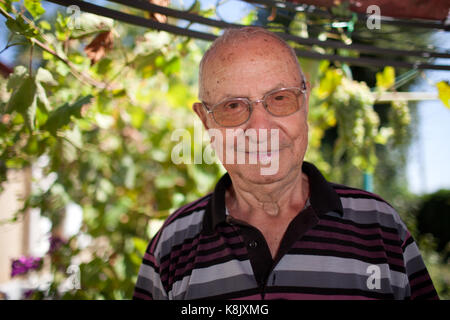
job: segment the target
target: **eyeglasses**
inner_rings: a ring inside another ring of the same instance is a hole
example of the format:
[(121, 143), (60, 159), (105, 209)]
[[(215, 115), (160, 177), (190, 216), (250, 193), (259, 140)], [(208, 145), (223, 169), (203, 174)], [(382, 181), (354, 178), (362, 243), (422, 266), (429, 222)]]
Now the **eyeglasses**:
[[(262, 99), (252, 101), (247, 98), (228, 98), (216, 104), (209, 108), (205, 102), (201, 102), (207, 113), (212, 113), (215, 122), (221, 126), (226, 127), (234, 127), (242, 125), (249, 120), (252, 112), (254, 103), (261, 102), (268, 113), (276, 117), (281, 117), (288, 116), (294, 113), (304, 106), (305, 102), (306, 84), (302, 81), (302, 88), (296, 87), (283, 88), (274, 90), (266, 93)], [(302, 99), (298, 98), (302, 95)]]

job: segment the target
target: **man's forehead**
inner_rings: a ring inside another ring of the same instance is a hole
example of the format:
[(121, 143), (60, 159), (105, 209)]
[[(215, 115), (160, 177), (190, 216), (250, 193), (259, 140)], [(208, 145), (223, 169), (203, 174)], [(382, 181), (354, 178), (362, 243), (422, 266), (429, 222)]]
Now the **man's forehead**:
[(263, 56), (275, 51), (283, 51), (289, 54), (289, 49), (277, 39), (268, 35), (256, 35), (251, 38), (237, 38), (232, 41), (225, 42), (215, 47), (209, 56), (209, 61), (222, 60), (220, 61), (230, 62), (234, 59), (245, 57), (251, 59), (251, 56)]

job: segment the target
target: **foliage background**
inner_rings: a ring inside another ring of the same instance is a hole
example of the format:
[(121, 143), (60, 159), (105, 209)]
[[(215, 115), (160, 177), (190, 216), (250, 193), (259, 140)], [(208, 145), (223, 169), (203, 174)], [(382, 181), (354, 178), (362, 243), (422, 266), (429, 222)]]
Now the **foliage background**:
[[(192, 153), (204, 151), (205, 144), (199, 136), (194, 137), (195, 117), (190, 107), (197, 97), (197, 66), (208, 44), (160, 32), (146, 30), (88, 14), (80, 15), (80, 29), (75, 29), (69, 16), (60, 12), (50, 17), (45, 16), (40, 1), (25, 1), (19, 6), (12, 1), (0, 0), (0, 7), (11, 35), (7, 46), (21, 44), (14, 71), (7, 79), (0, 78), (0, 181), (5, 181), (7, 170), (18, 169), (45, 162), (41, 169), (44, 177), (50, 177), (51, 185), (43, 186), (34, 180), (33, 192), (15, 219), (22, 219), (30, 208), (36, 208), (52, 222), (50, 250), (44, 258), (44, 270), (50, 271), (51, 281), (36, 288), (30, 298), (39, 299), (130, 299), (146, 245), (160, 223), (179, 206), (194, 200), (210, 191), (224, 170), (220, 165), (196, 164), (173, 165), (170, 154), (179, 141), (171, 138), (175, 129), (186, 129), (192, 138)], [(404, 102), (390, 105), (389, 116), (381, 120), (366, 82), (353, 80), (345, 65), (299, 59), (313, 86), (310, 109), (310, 141), (306, 159), (316, 164), (330, 180), (362, 187), (362, 172), (374, 173), (386, 157), (386, 150), (396, 150), (406, 143), (411, 117), (409, 107)], [(395, 205), (418, 242), (441, 298), (449, 297), (450, 274), (442, 254), (436, 251), (437, 242), (430, 234), (423, 236), (418, 233), (416, 214), (421, 201), (405, 189), (393, 194), (381, 194)], [(82, 227), (78, 233), (67, 238), (62, 231), (68, 205), (74, 203), (81, 207), (83, 214)], [(61, 290), (67, 278), (67, 269), (72, 263), (80, 266), (81, 290)], [(388, 90), (395, 80), (395, 69), (385, 68), (372, 80), (378, 91)], [(306, 17), (299, 14), (292, 29), (305, 31)], [(383, 191), (388, 182), (376, 180), (375, 192)], [(256, 18), (253, 12), (242, 23), (248, 24)], [(209, 10), (199, 12), (206, 16), (214, 13)], [(327, 139), (329, 132), (334, 132), (333, 140)], [(193, 5), (192, 10), (201, 10)], [(220, 30), (210, 29), (217, 34)]]

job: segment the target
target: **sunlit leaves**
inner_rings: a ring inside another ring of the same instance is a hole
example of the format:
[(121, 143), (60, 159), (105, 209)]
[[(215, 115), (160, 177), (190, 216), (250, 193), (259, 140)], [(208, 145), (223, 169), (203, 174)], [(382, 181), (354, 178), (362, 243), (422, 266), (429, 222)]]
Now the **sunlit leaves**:
[(41, 1), (39, 0), (24, 0), (24, 5), (25, 7), (35, 19), (39, 18), (41, 15), (45, 13), (45, 11), (41, 4)]
[(21, 15), (20, 15), (15, 19), (7, 18), (6, 25), (10, 31), (17, 35), (22, 35), (28, 38), (30, 38), (34, 37), (38, 35), (38, 31), (27, 23), (25, 21)]
[(8, 12), (10, 12), (12, 8), (12, 6), (14, 2), (18, 2), (20, 0), (3, 0), (5, 1), (0, 1), (0, 7), (1, 7), (7, 11)]
[(383, 71), (376, 74), (376, 85), (378, 89), (379, 90), (384, 91), (382, 90), (387, 90), (392, 87), (395, 83), (395, 69), (390, 66), (386, 66)]
[(450, 86), (448, 82), (444, 81), (441, 81), (437, 83), (436, 86), (438, 90), (438, 94), (439, 98), (446, 107), (450, 109)]

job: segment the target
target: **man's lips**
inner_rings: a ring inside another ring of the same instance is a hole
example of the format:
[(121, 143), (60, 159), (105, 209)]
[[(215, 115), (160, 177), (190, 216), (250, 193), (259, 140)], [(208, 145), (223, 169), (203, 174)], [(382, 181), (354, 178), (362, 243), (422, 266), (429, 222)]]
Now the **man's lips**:
[(267, 164), (271, 162), (274, 158), (278, 156), (280, 150), (261, 151), (257, 152), (241, 151), (237, 150), (237, 152), (244, 153), (250, 157), (256, 158), (258, 162), (260, 162), (262, 164)]

